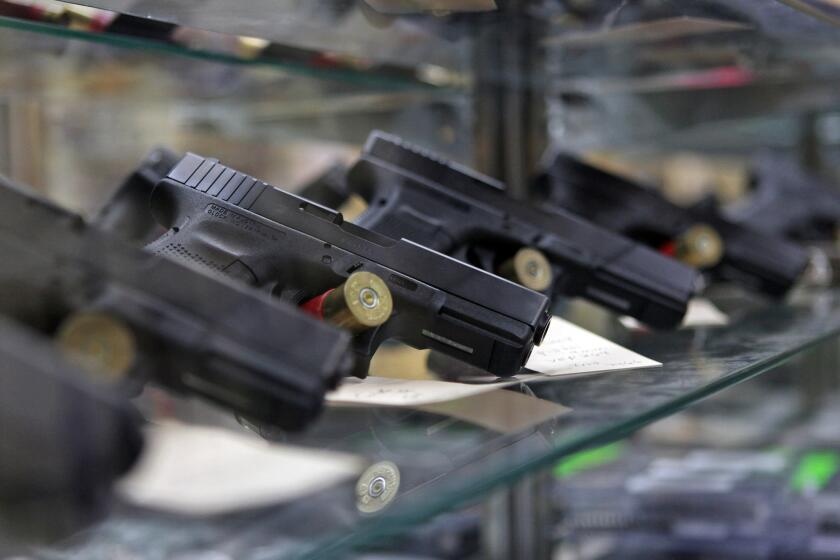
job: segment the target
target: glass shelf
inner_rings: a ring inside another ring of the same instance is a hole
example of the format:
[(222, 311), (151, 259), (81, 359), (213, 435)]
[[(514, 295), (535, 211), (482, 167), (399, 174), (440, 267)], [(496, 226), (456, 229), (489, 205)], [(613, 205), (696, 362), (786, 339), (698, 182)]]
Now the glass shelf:
[(383, 13), (385, 0), (255, 0), (245, 3), (228, 0), (81, 0), (76, 3), (177, 25), (235, 35), (251, 36), (316, 51), (330, 51), (384, 63), (408, 66), (428, 64), (451, 69), (463, 69), (471, 40), (489, 32), (504, 31), (512, 4), (520, 15), (537, 23), (538, 47), (547, 50), (548, 84), (535, 74), (529, 82), (559, 92), (575, 91), (580, 85), (574, 77), (588, 78), (582, 85), (598, 89), (670, 90), (727, 88), (768, 81), (793, 80), (837, 71), (836, 57), (840, 20), (837, 8), (821, 0), (701, 0), (689, 3), (678, 0), (628, 3), (617, 0), (601, 2), (574, 2), (536, 1), (524, 3), (470, 2), (490, 9), (474, 12), (447, 11), (400, 13)]
[[(152, 52), (226, 64), (262, 67), (284, 72), (378, 90), (418, 90), (461, 89), (467, 84), (462, 72), (467, 52), (450, 43), (436, 48), (426, 47), (420, 37), (387, 31), (390, 43), (377, 51), (371, 45), (386, 39), (365, 31), (366, 49), (335, 50), (338, 44), (354, 44), (351, 39), (331, 32), (333, 27), (325, 25), (310, 33), (309, 26), (302, 20), (295, 20), (288, 27), (296, 32), (284, 36), (288, 41), (282, 44), (235, 33), (235, 29), (223, 34), (208, 28), (179, 27), (163, 19), (138, 18), (127, 24), (120, 24), (115, 11), (98, 10), (95, 17), (75, 15), (77, 10), (91, 9), (76, 3), (65, 3), (68, 14), (58, 11), (51, 17), (44, 16), (52, 12), (22, 10), (13, 2), (2, 2), (0, 6), (0, 27), (14, 29), (108, 45), (131, 50)], [(383, 52), (400, 53), (400, 61), (378, 55)], [(321, 39), (314, 43), (305, 39), (313, 37)], [(236, 9), (242, 13), (245, 6)], [(164, 2), (171, 7), (177, 4)]]
[[(763, 137), (766, 118), (793, 118), (803, 112), (831, 113), (840, 103), (834, 79), (840, 76), (837, 9), (819, 0), (768, 0), (759, 7), (751, 0), (702, 0), (690, 3), (671, 0), (653, 3), (531, 2), (523, 13), (537, 38), (532, 46), (535, 64), (526, 77), (511, 78), (508, 68), (491, 62), (480, 77), (481, 83), (502, 84), (513, 89), (529, 88), (546, 93), (552, 141), (574, 151), (666, 145), (662, 136), (677, 134), (677, 144), (688, 133), (692, 140), (721, 125), (751, 130), (752, 136)], [(505, 37), (506, 12), (378, 15), (362, 0), (262, 0), (245, 3), (226, 0), (90, 0), (58, 5), (93, 6), (163, 24), (186, 26), (178, 41), (84, 28), (9, 17), (0, 18), (0, 27), (19, 29), (178, 58), (271, 70), (278, 74), (321, 80), (340, 93), (346, 88), (392, 95), (448, 95), (447, 103), (460, 96), (466, 104), (475, 91), (477, 62), (490, 55), (488, 47)], [(231, 46), (240, 34), (275, 41), (271, 49), (245, 51)], [(339, 106), (330, 95), (304, 97), (318, 100), (320, 108)], [(318, 130), (309, 121), (297, 125), (297, 130)], [(205, 112), (214, 127), (221, 120)]]
[[(349, 0), (251, 0), (247, 3), (227, 0), (186, 0), (175, 2), (164, 0), (81, 0), (76, 3), (187, 27), (241, 36), (255, 37), (283, 44), (321, 51), (328, 51), (396, 64), (431, 64), (451, 68), (458, 63), (458, 47), (464, 45), (458, 36), (437, 34), (437, 28), (422, 21), (418, 24), (413, 17), (398, 17), (373, 9), (368, 2)], [(429, 16), (430, 21), (447, 24), (451, 18), (437, 18)]]
[[(526, 76), (511, 78), (509, 68), (490, 62), (479, 81), (518, 89), (526, 86), (546, 93), (551, 140), (569, 150), (632, 149), (675, 144), (702, 150), (733, 137), (733, 127), (755, 138), (765, 138), (767, 118), (794, 119), (803, 112), (832, 113), (840, 103), (834, 80), (840, 75), (837, 10), (821, 0), (765, 1), (759, 9), (753, 0), (705, 0), (689, 3), (670, 0), (652, 3), (531, 2), (523, 12), (536, 39), (531, 47), (536, 63)], [(133, 35), (8, 17), (0, 19), (0, 26), (168, 57), (244, 67), (277, 75), (325, 82), (320, 95), (303, 94), (299, 99), (316, 101), (322, 111), (347, 105), (329, 90), (367, 92), (389, 96), (388, 103), (414, 104), (413, 96), (447, 96), (445, 104), (469, 103), (478, 80), (476, 67), (505, 36), (506, 12), (378, 15), (362, 0), (262, 0), (245, 3), (226, 0), (91, 0), (58, 4), (73, 7), (82, 4), (159, 23), (186, 26), (178, 41)], [(231, 47), (240, 34), (275, 41), (273, 48), (251, 51)], [(283, 112), (271, 106), (272, 117), (248, 115), (247, 134), (261, 134), (270, 118), (283, 119)], [(235, 110), (203, 111), (201, 118), (211, 126), (227, 126)], [(325, 128), (300, 118), (292, 127), (309, 135)], [(372, 121), (371, 129), (388, 121)], [(293, 104), (287, 105), (292, 113), (300, 110)], [(352, 134), (354, 142), (365, 135)], [(376, 118), (370, 111), (363, 118)]]
[[(443, 511), (476, 502), (529, 473), (546, 468), (574, 452), (622, 438), (649, 423), (675, 413), (689, 405), (733, 385), (773, 369), (840, 333), (840, 290), (822, 292), (798, 292), (785, 304), (772, 305), (739, 296), (722, 297), (716, 301), (731, 316), (729, 326), (686, 329), (673, 332), (631, 332), (610, 319), (600, 328), (602, 334), (662, 363), (663, 367), (526, 382), (489, 393), (555, 402), (568, 409), (531, 426), (504, 433), (458, 419), (458, 403), (448, 410), (456, 415), (401, 408), (373, 407), (329, 407), (321, 420), (304, 434), (286, 435), (262, 426), (261, 433), (271, 440), (360, 455), (372, 464), (394, 463), (402, 479), (395, 501), (377, 514), (363, 514), (357, 509), (355, 481), (334, 485), (285, 505), (215, 517), (185, 518), (121, 505), (110, 519), (50, 558), (96, 558), (119, 552), (167, 557), (222, 550), (235, 558), (337, 557), (410, 528)], [(495, 404), (499, 417), (510, 411), (506, 404)]]

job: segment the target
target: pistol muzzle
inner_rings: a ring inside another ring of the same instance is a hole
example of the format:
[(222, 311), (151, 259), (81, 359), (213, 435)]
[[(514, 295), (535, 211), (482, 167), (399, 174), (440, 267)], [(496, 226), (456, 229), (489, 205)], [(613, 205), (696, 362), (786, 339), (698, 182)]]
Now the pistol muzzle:
[(552, 315), (550, 311), (546, 311), (538, 324), (535, 329), (534, 344), (537, 346), (541, 345), (545, 338), (551, 323)]

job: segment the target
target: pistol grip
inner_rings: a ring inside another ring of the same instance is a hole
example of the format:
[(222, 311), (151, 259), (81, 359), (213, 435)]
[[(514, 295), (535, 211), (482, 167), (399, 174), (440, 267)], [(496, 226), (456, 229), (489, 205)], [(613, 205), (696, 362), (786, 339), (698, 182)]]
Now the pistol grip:
[(253, 285), (259, 285), (260, 281), (254, 270), (243, 262), (243, 255), (232, 247), (224, 234), (220, 235), (208, 234), (206, 222), (200, 220), (188, 221), (180, 226), (175, 226), (164, 235), (148, 245), (147, 249), (155, 254), (175, 260), (207, 273), (226, 276)]

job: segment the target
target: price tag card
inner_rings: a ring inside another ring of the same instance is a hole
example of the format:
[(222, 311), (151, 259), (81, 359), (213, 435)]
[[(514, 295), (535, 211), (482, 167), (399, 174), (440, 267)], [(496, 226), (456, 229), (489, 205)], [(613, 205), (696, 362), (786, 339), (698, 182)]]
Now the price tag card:
[(223, 429), (168, 422), (151, 425), (146, 431), (146, 445), (139, 463), (118, 485), (117, 492), (129, 502), (146, 507), (194, 515), (208, 515), (258, 507), (289, 501), (359, 475), (367, 465), (361, 457), (329, 451), (322, 451), (268, 442), (251, 435)]
[[(525, 368), (548, 376), (553, 376), (662, 366), (662, 364), (625, 348), (561, 318), (554, 316), (543, 343), (536, 347)], [(520, 375), (519, 379), (527, 379)]]

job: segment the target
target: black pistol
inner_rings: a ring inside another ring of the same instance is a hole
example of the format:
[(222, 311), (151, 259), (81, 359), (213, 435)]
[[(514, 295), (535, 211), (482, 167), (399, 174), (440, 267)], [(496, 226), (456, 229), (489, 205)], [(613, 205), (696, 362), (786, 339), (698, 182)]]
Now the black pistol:
[(0, 312), (57, 339), (59, 345), (102, 376), (120, 384), (151, 380), (176, 391), (198, 395), (242, 414), (289, 429), (300, 429), (316, 417), (322, 408), (325, 393), (352, 370), (352, 358), (348, 353), (349, 336), (340, 330), (312, 318), (293, 307), (225, 279), (214, 278), (134, 246), (89, 225), (78, 216), (6, 183), (0, 190), (0, 259), (5, 263), (0, 272)]
[(829, 241), (836, 241), (840, 224), (840, 190), (817, 177), (810, 175), (792, 160), (779, 154), (763, 153), (752, 160), (751, 179), (754, 189), (749, 197), (726, 210), (726, 216), (738, 223), (764, 233), (805, 243)]
[(365, 377), (369, 359), (384, 339), (396, 339), (414, 347), (437, 350), (496, 375), (507, 376), (517, 373), (546, 331), (550, 317), (546, 297), (411, 242), (389, 238), (344, 221), (341, 214), (281, 190), (210, 159), (189, 153), (152, 192), (151, 213), (170, 231), (149, 246), (149, 250), (197, 265), (210, 272), (236, 278), (301, 307), (352, 332), (357, 364), (356, 375)]
[(809, 257), (805, 250), (781, 238), (773, 237), (737, 224), (723, 217), (716, 206), (707, 202), (688, 208), (677, 206), (652, 189), (591, 166), (567, 154), (558, 154), (536, 180), (535, 193), (542, 206), (553, 211), (564, 210), (578, 214), (593, 222), (658, 249), (706, 272), (712, 280), (736, 281), (771, 296), (781, 297), (794, 285), (807, 266)]
[(112, 486), (135, 462), (142, 448), (141, 419), (124, 396), (108, 387), (92, 382), (88, 374), (71, 364), (48, 338), (7, 318), (0, 317), (0, 471), (0, 556), (9, 553), (3, 548), (36, 544), (66, 537), (101, 517), (108, 509)]
[(99, 229), (113, 233), (125, 239), (144, 244), (149, 243), (164, 233), (148, 212), (148, 203), (150, 195), (155, 186), (179, 162), (182, 157), (165, 148), (156, 148), (146, 156), (139, 166), (125, 179), (89, 221)]
[(358, 225), (391, 237), (404, 237), (492, 273), (504, 276), (534, 290), (557, 296), (580, 296), (620, 313), (630, 315), (651, 326), (665, 328), (679, 325), (696, 287), (696, 273), (690, 268), (569, 213), (553, 214), (507, 196), (501, 183), (402, 142), (399, 138), (375, 131), (369, 138), (360, 158), (347, 174), (347, 192), (360, 195), (368, 204), (367, 210), (355, 221)]

